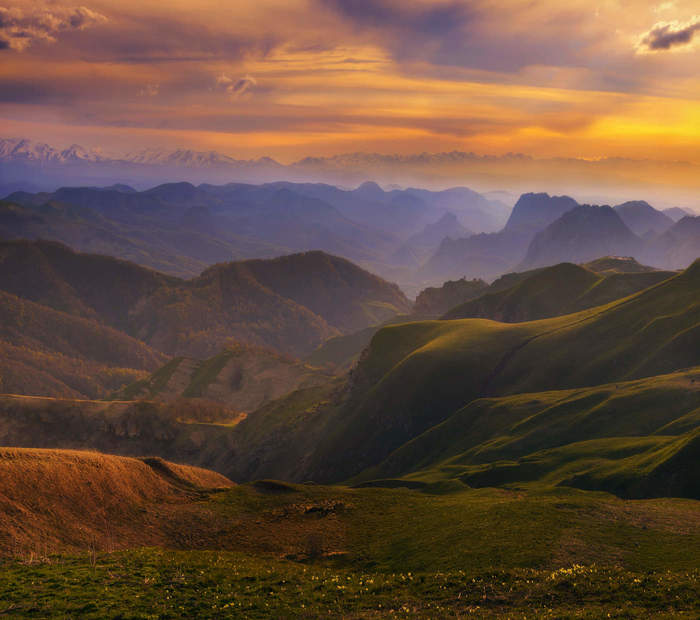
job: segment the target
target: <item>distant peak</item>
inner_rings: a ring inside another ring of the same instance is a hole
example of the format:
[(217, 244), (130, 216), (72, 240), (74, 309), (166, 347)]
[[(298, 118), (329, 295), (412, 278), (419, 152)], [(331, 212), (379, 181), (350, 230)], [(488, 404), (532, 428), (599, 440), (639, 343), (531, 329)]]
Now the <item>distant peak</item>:
[(368, 195), (383, 195), (384, 191), (376, 182), (372, 181), (367, 181), (363, 183), (355, 190), (356, 192)]

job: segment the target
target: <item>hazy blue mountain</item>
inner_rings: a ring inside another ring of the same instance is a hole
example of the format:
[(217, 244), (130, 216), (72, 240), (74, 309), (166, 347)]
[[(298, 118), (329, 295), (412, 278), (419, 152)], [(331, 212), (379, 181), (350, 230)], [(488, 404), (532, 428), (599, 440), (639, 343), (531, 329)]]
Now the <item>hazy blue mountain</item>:
[(644, 201), (631, 201), (613, 207), (627, 227), (639, 237), (652, 236), (663, 233), (673, 225), (674, 221), (671, 217), (657, 210)]
[(535, 236), (528, 248), (525, 258), (521, 264), (521, 270), (530, 269), (565, 262), (585, 263), (602, 256), (615, 255), (638, 256), (643, 252), (644, 244), (624, 223), (615, 210), (608, 206), (581, 205), (566, 213)]

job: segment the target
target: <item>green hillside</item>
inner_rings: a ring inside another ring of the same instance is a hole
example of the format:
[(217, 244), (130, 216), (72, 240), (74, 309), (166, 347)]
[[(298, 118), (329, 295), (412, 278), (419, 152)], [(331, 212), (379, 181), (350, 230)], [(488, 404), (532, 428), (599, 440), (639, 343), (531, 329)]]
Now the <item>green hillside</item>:
[(202, 398), (208, 401), (222, 403), (236, 411), (247, 412), (257, 409), (268, 402), (295, 390), (321, 384), (330, 381), (333, 375), (291, 357), (281, 355), (273, 351), (247, 345), (231, 345), (215, 356), (204, 360), (180, 357), (174, 358), (146, 379), (133, 383), (115, 395), (115, 399), (135, 399), (144, 398), (170, 401), (181, 398)]
[[(626, 497), (673, 496), (700, 497), (698, 483), (700, 473), (690, 459), (696, 459), (700, 416), (700, 368), (633, 381), (571, 390), (554, 391), (475, 400), (438, 425), (415, 438), (390, 455), (382, 464), (363, 473), (357, 481), (403, 477), (409, 483), (431, 485), (450, 480), (474, 487), (532, 483), (604, 490)], [(681, 467), (673, 466), (684, 460), (688, 463)]]
[[(628, 273), (606, 271), (605, 276), (589, 268), (568, 263), (561, 264), (526, 273), (527, 276), (506, 289), (494, 292), (488, 291), (482, 296), (453, 308), (444, 315), (444, 319), (475, 318), (487, 318), (504, 322), (516, 322), (529, 321), (572, 313), (608, 303), (652, 286), (674, 275), (674, 272), (653, 270)], [(594, 267), (611, 269), (610, 265), (601, 259)]]
[[(400, 446), (441, 422), (477, 398), (586, 387), (664, 374), (697, 365), (700, 348), (700, 261), (684, 272), (630, 297), (576, 314), (532, 322), (507, 324), (479, 319), (418, 322), (385, 327), (377, 333), (343, 388), (313, 416), (314, 434), (321, 423), (328, 429), (298, 474), (302, 479), (343, 480), (379, 463)], [(290, 424), (278, 438), (279, 448), (295, 453), (294, 445), (300, 435), (311, 431), (302, 424)], [(257, 411), (240, 428), (265, 427), (265, 417), (257, 418)], [(284, 401), (274, 404), (281, 420), (295, 407)], [(280, 470), (257, 468), (258, 474), (281, 474)]]

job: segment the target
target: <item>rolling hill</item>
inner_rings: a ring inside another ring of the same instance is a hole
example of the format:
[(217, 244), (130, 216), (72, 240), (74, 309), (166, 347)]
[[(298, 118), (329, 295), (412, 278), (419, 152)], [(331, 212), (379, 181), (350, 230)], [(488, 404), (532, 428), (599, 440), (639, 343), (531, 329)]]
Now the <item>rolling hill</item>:
[(117, 550), (136, 546), (177, 545), (182, 536), (177, 526), (193, 520), (201, 521), (198, 535), (214, 540), (215, 520), (212, 514), (201, 506), (201, 499), (211, 491), (233, 486), (229, 480), (217, 473), (187, 466), (177, 465), (153, 458), (136, 459), (85, 452), (0, 448), (0, 523), (3, 533), (0, 539), (0, 555), (42, 554), (42, 557), (60, 551), (81, 551), (87, 548)]
[[(300, 479), (343, 480), (381, 462), (389, 454), (477, 398), (505, 396), (529, 392), (570, 389), (654, 376), (697, 365), (700, 338), (700, 261), (687, 270), (656, 285), (618, 301), (570, 315), (526, 323), (507, 324), (479, 319), (410, 323), (387, 327), (377, 332), (346, 385), (333, 396), (308, 394), (304, 408), (314, 413), (299, 419), (293, 397), (281, 400), (246, 418), (237, 432), (259, 437), (271, 418), (285, 430), (275, 433), (280, 439), (275, 453), (288, 452), (286, 464)], [(306, 441), (307, 434), (317, 438), (313, 453), (295, 451)], [(270, 475), (282, 464), (278, 462), (267, 471), (264, 466), (256, 469), (254, 475)], [(246, 459), (230, 471), (244, 471)], [(329, 403), (319, 406), (313, 404), (315, 399)]]
[(56, 310), (0, 291), (0, 391), (6, 393), (50, 395), (60, 397), (103, 397), (126, 384), (143, 378), (166, 360), (165, 356), (132, 337), (96, 321)]
[[(571, 390), (542, 392), (476, 400), (397, 450), (378, 466), (363, 473), (359, 479), (406, 477), (407, 482), (431, 484), (446, 480), (459, 481), (472, 487), (495, 486), (510, 483), (534, 483), (604, 490), (626, 497), (680, 496), (700, 498), (697, 485), (700, 473), (692, 463), (697, 457), (700, 408), (700, 368), (632, 381)], [(688, 464), (678, 467), (680, 460)]]
[(181, 398), (196, 398), (224, 404), (235, 411), (250, 412), (273, 400), (296, 390), (323, 384), (331, 380), (333, 375), (318, 368), (272, 351), (250, 346), (238, 345), (224, 350), (214, 357), (204, 360), (179, 357), (173, 359), (149, 377), (126, 387), (116, 395), (116, 399), (152, 399), (173, 400)]
[(422, 318), (435, 318), (444, 314), (449, 310), (463, 303), (480, 296), (488, 289), (488, 285), (482, 280), (470, 280), (463, 279), (455, 281), (447, 281), (440, 287), (429, 287), (420, 292), (416, 299), (413, 310), (413, 314)]
[(508, 323), (528, 321), (569, 314), (611, 302), (654, 285), (674, 275), (674, 272), (653, 270), (627, 273), (614, 272), (610, 273), (613, 263), (599, 259), (592, 265), (600, 269), (604, 267), (609, 275), (598, 274), (584, 266), (565, 263), (523, 273), (524, 278), (509, 288), (492, 293), (487, 291), (484, 295), (453, 308), (444, 315), (444, 319), (485, 318)]
[(317, 252), (282, 257), (268, 261), (257, 260), (215, 265), (193, 280), (182, 280), (110, 257), (77, 253), (58, 243), (42, 241), (0, 241), (0, 289), (35, 302), (76, 316), (93, 319), (120, 330), (168, 355), (181, 355), (204, 358), (218, 353), (229, 339), (276, 348), (281, 351), (299, 354), (308, 353), (329, 337), (373, 325), (410, 308), (410, 303), (397, 287), (343, 259)]

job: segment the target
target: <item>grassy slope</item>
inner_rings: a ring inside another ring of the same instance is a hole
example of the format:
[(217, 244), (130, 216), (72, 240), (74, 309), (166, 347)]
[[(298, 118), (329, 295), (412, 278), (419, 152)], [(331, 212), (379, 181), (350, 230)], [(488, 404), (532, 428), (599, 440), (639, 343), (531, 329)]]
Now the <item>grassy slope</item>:
[[(700, 261), (683, 273), (632, 296), (607, 305), (572, 315), (528, 323), (506, 324), (483, 320), (468, 320), (412, 323), (384, 328), (377, 333), (351, 378), (348, 391), (327, 412), (325, 419), (331, 432), (317, 449), (305, 476), (320, 480), (342, 480), (380, 462), (402, 444), (439, 423), (476, 398), (590, 386), (671, 372), (698, 364), (700, 309)], [(255, 414), (246, 421), (248, 426), (257, 424)], [(296, 438), (292, 433), (286, 443), (292, 446)]]
[(581, 266), (565, 263), (535, 271), (532, 275), (504, 290), (489, 293), (451, 309), (443, 318), (448, 319), (471, 318), (487, 318), (507, 322), (529, 321), (572, 313), (612, 302), (659, 283), (676, 274), (665, 271), (654, 271), (634, 273), (613, 273), (602, 275)]
[[(700, 540), (697, 502), (678, 500), (623, 501), (605, 494), (561, 489), (550, 493), (512, 492), (493, 489), (467, 490), (438, 497), (407, 490), (333, 488), (274, 484), (238, 487), (201, 498), (198, 510), (219, 526), (215, 551), (170, 551), (146, 550), (96, 555), (93, 567), (87, 558), (41, 558), (42, 552), (19, 555), (24, 564), (8, 561), (0, 565), (0, 595), (16, 614), (57, 615), (148, 617), (156, 609), (161, 615), (262, 617), (298, 615), (303, 608), (311, 615), (382, 616), (393, 610), (403, 617), (436, 617), (464, 615), (513, 617), (515, 612), (543, 617), (566, 617), (571, 614), (640, 616), (698, 612), (699, 575), (695, 551)], [(210, 543), (208, 525), (189, 520), (189, 533), (176, 540), (181, 549), (203, 549)], [(97, 538), (98, 550), (106, 547), (105, 539)]]
[(689, 463), (684, 467), (670, 467), (673, 461), (691, 453), (700, 420), (700, 369), (628, 382), (571, 390), (524, 394), (475, 400), (438, 425), (399, 448), (380, 465), (363, 473), (359, 480), (403, 476), (410, 483), (435, 484), (447, 480), (460, 481), (471, 486), (496, 485), (536, 481), (548, 485), (565, 485), (608, 490), (624, 496), (649, 496), (670, 495), (695, 497), (700, 476)]
[(6, 556), (20, 550), (29, 550), (41, 544), (47, 549), (64, 550), (84, 549), (99, 540), (99, 545), (111, 544), (118, 548), (167, 543), (174, 539), (168, 524), (198, 514), (207, 528), (205, 511), (197, 510), (196, 502), (207, 489), (231, 486), (231, 482), (222, 476), (210, 471), (170, 464), (159, 459), (135, 459), (84, 452), (2, 448), (0, 454), (0, 519), (3, 534), (0, 540), (0, 553)]
[(154, 399), (169, 401), (180, 399), (204, 399), (210, 403), (220, 403), (240, 412), (252, 411), (295, 390), (322, 384), (334, 379), (331, 373), (288, 356), (284, 356), (267, 349), (245, 345), (235, 345), (224, 349), (217, 355), (204, 361), (185, 358), (174, 358), (146, 379), (133, 383), (112, 397), (117, 400)]

